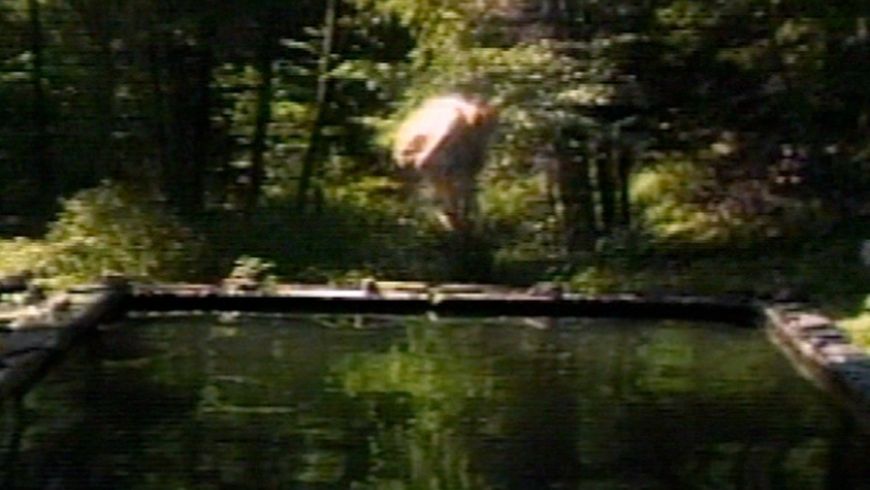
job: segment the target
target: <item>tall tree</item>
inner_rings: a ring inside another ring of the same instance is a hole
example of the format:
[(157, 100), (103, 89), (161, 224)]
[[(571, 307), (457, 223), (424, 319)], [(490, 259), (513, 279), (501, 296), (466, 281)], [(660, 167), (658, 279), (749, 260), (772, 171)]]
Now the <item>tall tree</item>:
[(32, 57), (31, 80), (33, 91), (33, 111), (32, 156), (37, 174), (38, 181), (42, 190), (42, 194), (50, 198), (56, 190), (56, 177), (52, 163), (50, 159), (51, 137), (49, 127), (47, 94), (44, 85), (44, 40), (43, 25), (41, 17), (41, 9), (39, 0), (28, 0), (28, 13), (30, 24), (31, 53)]
[(121, 162), (116, 150), (114, 134), (117, 113), (116, 93), (119, 82), (119, 75), (116, 69), (112, 44), (116, 39), (115, 26), (123, 21), (120, 16), (119, 2), (109, 2), (89, 0), (67, 0), (67, 2), (78, 15), (91, 42), (95, 48), (91, 87), (88, 91), (93, 109), (94, 138), (99, 144), (94, 147), (90, 156), (95, 174), (117, 179), (120, 177)]
[(253, 138), (251, 144), (251, 169), (250, 186), (247, 196), (246, 209), (250, 212), (254, 210), (260, 196), (265, 173), (264, 162), (269, 123), (271, 119), (271, 111), (273, 95), (273, 69), (276, 35), (273, 23), (277, 14), (271, 9), (267, 9), (264, 13), (259, 24), (261, 41), (257, 51), (257, 64), (260, 81), (257, 93), (256, 116)]
[(166, 50), (168, 106), (171, 128), (169, 132), (170, 166), (170, 178), (165, 181), (169, 187), (165, 189), (170, 199), (177, 209), (187, 213), (195, 213), (203, 209), (205, 194), (205, 180), (209, 167), (213, 137), (211, 118), (213, 108), (212, 73), (215, 63), (214, 55), (217, 12), (207, 11), (199, 12), (194, 31), (177, 33)]
[(323, 139), (323, 132), (329, 116), (332, 79), (331, 74), (332, 61), (334, 46), (337, 34), (337, 22), (340, 0), (327, 0), (322, 30), (322, 42), (318, 70), (316, 94), (314, 104), (314, 112), (307, 149), (302, 160), (302, 167), (297, 190), (297, 208), (301, 211), (305, 210), (308, 200), (312, 179), (316, 172), (317, 161), (324, 156)]

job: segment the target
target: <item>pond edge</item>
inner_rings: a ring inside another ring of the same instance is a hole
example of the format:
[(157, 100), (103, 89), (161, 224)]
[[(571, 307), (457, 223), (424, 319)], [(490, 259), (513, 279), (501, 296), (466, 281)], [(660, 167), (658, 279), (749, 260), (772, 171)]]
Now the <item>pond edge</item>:
[(208, 285), (135, 285), (113, 279), (103, 284), (79, 286), (5, 316), (5, 320), (12, 320), (0, 335), (0, 400), (12, 395), (24, 393), (43, 376), (50, 366), (81, 337), (95, 331), (99, 325), (115, 321), (132, 312), (167, 314), (172, 312), (203, 313), (234, 311), (261, 313), (326, 313), (433, 314), (441, 316), (605, 317), (639, 319), (682, 319), (725, 323), (745, 327), (765, 327), (769, 337), (804, 377), (831, 394), (855, 415), (865, 428), (870, 429), (870, 354), (852, 343), (847, 333), (831, 319), (800, 303), (770, 303), (752, 299), (702, 296), (582, 295), (553, 290), (519, 290), (487, 285), (415, 285), (403, 288), (401, 283), (383, 283), (386, 287), (338, 288), (307, 285), (280, 285), (267, 290), (240, 290)]

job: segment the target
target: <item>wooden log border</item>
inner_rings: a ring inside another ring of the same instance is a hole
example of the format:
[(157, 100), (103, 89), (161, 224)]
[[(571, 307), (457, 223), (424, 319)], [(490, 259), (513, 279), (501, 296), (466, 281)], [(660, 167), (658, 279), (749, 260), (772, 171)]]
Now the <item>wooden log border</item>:
[(558, 290), (520, 291), (492, 286), (454, 285), (404, 287), (402, 283), (393, 283), (389, 289), (370, 284), (361, 288), (345, 289), (304, 285), (281, 285), (262, 291), (203, 285), (130, 285), (123, 281), (112, 280), (105, 284), (72, 288), (68, 294), (81, 298), (75, 313), (59, 323), (24, 327), (0, 335), (0, 399), (15, 393), (22, 393), (44, 374), (48, 366), (80, 337), (95, 330), (98, 325), (132, 313), (147, 314), (237, 312), (277, 314), (320, 313), (415, 315), (432, 314), (447, 316), (600, 317), (635, 319), (681, 319), (724, 323), (741, 327), (765, 326), (770, 338), (786, 354), (798, 371), (843, 402), (870, 428), (870, 355), (850, 342), (849, 336), (830, 319), (799, 304), (772, 304), (745, 298), (725, 298), (682, 296), (602, 295), (593, 296), (563, 293)]
[(759, 309), (764, 313), (769, 336), (802, 375), (827, 392), (854, 414), (865, 431), (870, 432), (870, 354), (865, 350), (854, 345), (846, 332), (827, 316), (807, 309), (803, 304), (760, 305)]
[(201, 287), (167, 291), (162, 288), (141, 288), (128, 297), (125, 306), (128, 311), (147, 312), (197, 311), (210, 312), (227, 312), (238, 311), (264, 313), (339, 313), (417, 315), (433, 313), (440, 316), (487, 317), (511, 316), (528, 317), (602, 317), (640, 319), (690, 319), (751, 327), (761, 319), (758, 310), (751, 302), (699, 297), (646, 297), (635, 295), (590, 296), (571, 294), (549, 295), (510, 291), (453, 292), (449, 290), (420, 293), (403, 292), (370, 294), (360, 290), (334, 289), (314, 290), (310, 288), (295, 290), (285, 287), (284, 291), (274, 294), (250, 293), (226, 293), (216, 288)]
[(61, 315), (52, 311), (52, 307), (57, 304), (47, 300), (42, 306), (28, 308), (18, 319), (23, 325), (18, 328), (8, 329), (0, 335), (0, 399), (23, 394), (46, 373), (49, 368), (80, 338), (96, 331), (97, 326), (124, 316), (123, 305), (126, 292), (114, 289), (102, 289), (73, 299), (74, 304), (67, 306), (72, 310)]

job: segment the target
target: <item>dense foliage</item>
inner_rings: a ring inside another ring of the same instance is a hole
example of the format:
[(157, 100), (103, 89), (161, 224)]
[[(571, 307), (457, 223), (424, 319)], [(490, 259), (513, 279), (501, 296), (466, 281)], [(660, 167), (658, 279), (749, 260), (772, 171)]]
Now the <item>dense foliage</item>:
[[(610, 290), (607, 270), (634, 270), (684, 247), (733, 251), (785, 243), (836, 235), (847, 238), (837, 263), (852, 264), (870, 203), (870, 10), (860, 2), (663, 0), (657, 2), (569, 0), (260, 0), (253, 2), (9, 0), (0, 7), (0, 231), (6, 264), (35, 248), (92, 236), (61, 262), (87, 276), (108, 268), (153, 275), (189, 242), (141, 237), (136, 222), (162, 213), (129, 208), (131, 215), (100, 209), (107, 187), (66, 201), (58, 200), (109, 179), (137, 191), (145, 208), (159, 202), (207, 238), (202, 273), (224, 276), (239, 256), (253, 255), (275, 263), (275, 274), (288, 278), (319, 280), (373, 274), (402, 278), (473, 279), (526, 282), (555, 277)], [(480, 185), (482, 218), (475, 262), (489, 265), (467, 275), (441, 252), (452, 245), (424, 211), (426, 202), (392, 166), (386, 148), (399, 121), (425, 97), (449, 91), (480, 95), (500, 107), (500, 128)], [(35, 240), (57, 213), (57, 202), (67, 202), (45, 241)], [(93, 227), (84, 230), (83, 216), (93, 216)]]
[(164, 210), (162, 204), (150, 202), (138, 192), (121, 186), (105, 183), (95, 188), (82, 191), (63, 201), (63, 207), (56, 220), (51, 224), (44, 240), (18, 239), (0, 243), (0, 269), (17, 273), (26, 272), (47, 278), (55, 286), (91, 280), (111, 274), (121, 274), (142, 279), (154, 278), (168, 280), (190, 277), (203, 246), (191, 230)]

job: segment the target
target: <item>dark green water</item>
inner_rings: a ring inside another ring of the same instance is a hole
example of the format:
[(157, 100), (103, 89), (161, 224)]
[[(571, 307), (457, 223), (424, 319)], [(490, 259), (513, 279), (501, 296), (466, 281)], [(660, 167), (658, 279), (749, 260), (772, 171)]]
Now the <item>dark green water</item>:
[(825, 396), (800, 379), (760, 331), (682, 323), (639, 323), (576, 320), (547, 331), (528, 327), (517, 320), (453, 320), (434, 323), (418, 318), (369, 319), (357, 324), (351, 316), (275, 320), (240, 318), (228, 324), (213, 318), (137, 321), (103, 334), (68, 357), (17, 406), (9, 400), (3, 405), (0, 488), (7, 489), (487, 489), (491, 488), (672, 489), (833, 489), (870, 488), (870, 442)]

